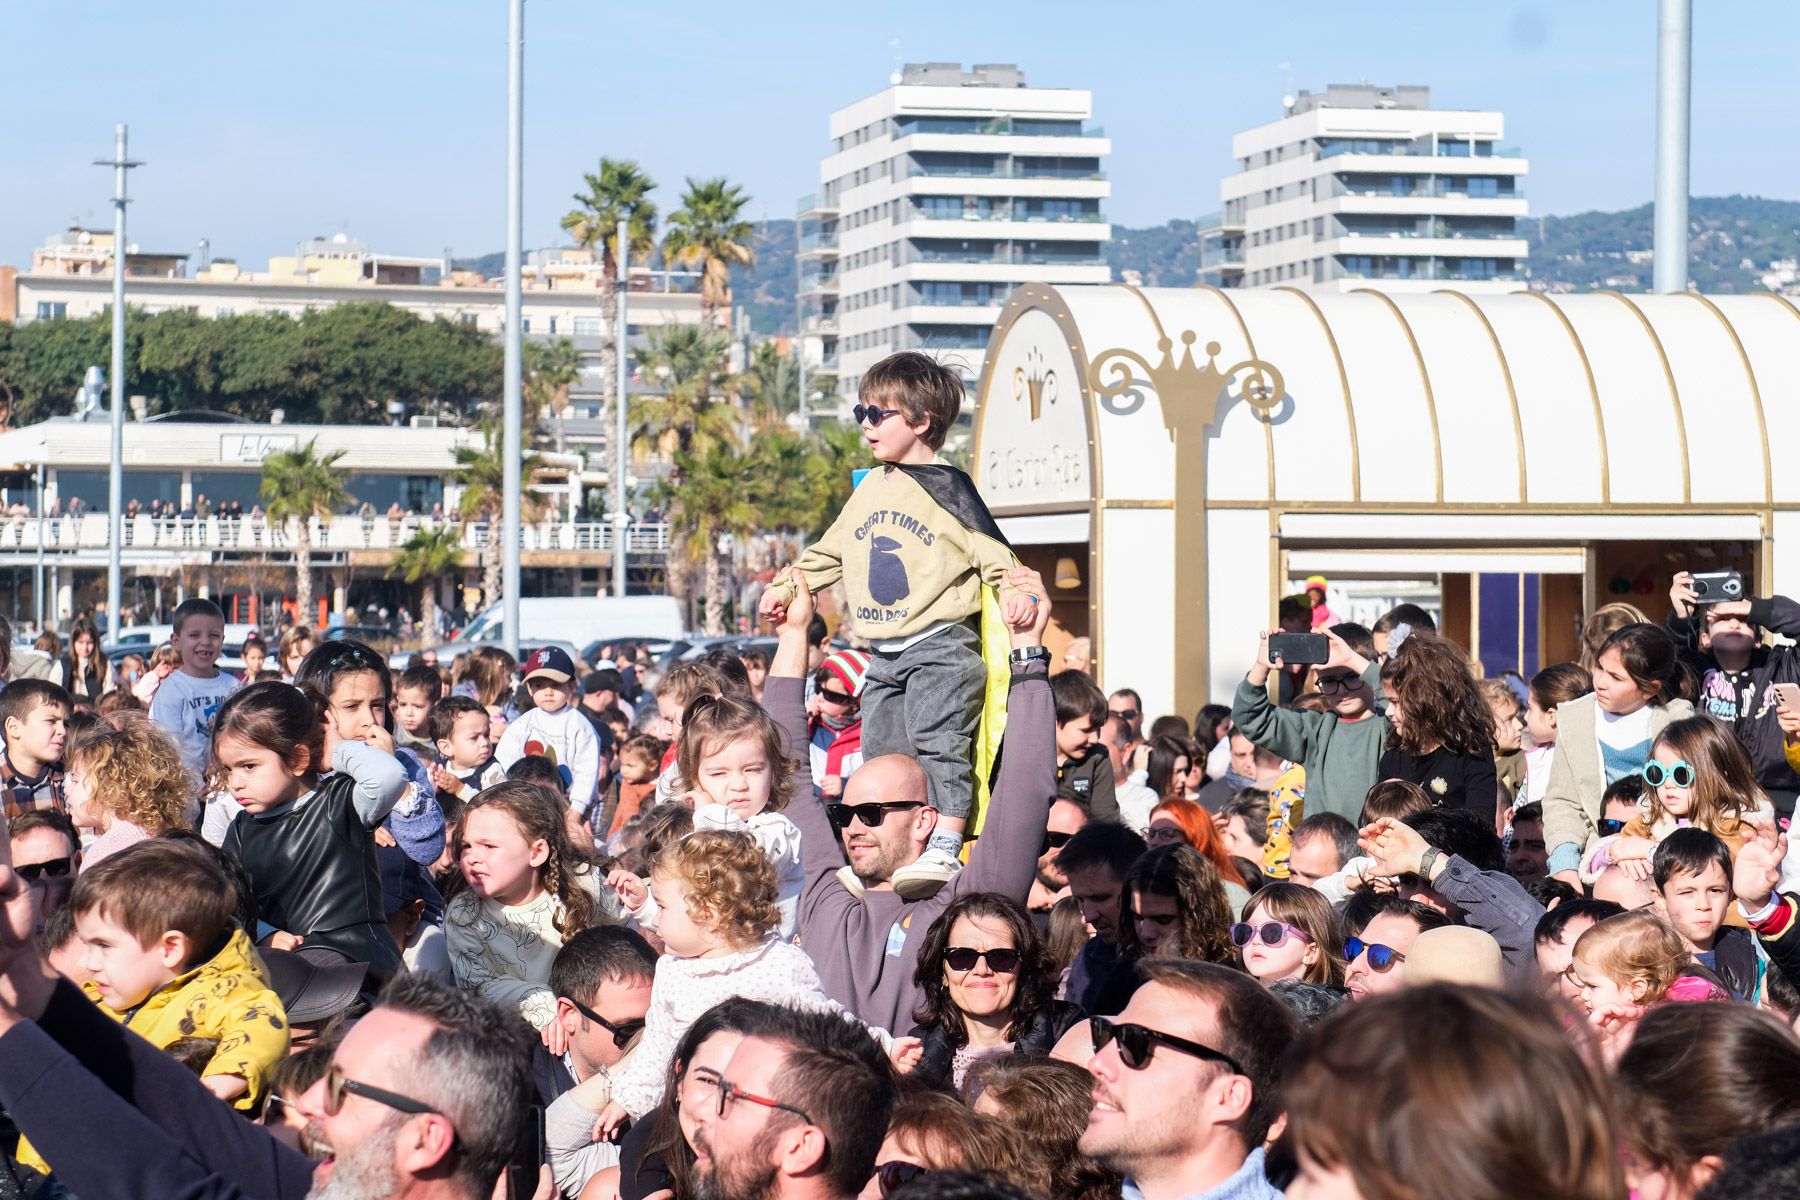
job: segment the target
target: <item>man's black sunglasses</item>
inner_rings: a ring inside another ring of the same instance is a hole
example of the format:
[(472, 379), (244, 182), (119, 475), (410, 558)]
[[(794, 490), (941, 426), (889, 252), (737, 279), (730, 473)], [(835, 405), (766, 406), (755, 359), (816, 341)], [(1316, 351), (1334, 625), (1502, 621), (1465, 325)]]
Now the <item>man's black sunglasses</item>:
[(632, 1020), (616, 1023), (610, 1021), (572, 997), (564, 997), (583, 1017), (600, 1025), (611, 1033), (617, 1045), (623, 1048), (645, 1028), (647, 1022), (642, 1019)]
[(1121, 1061), (1127, 1069), (1138, 1070), (1149, 1065), (1155, 1045), (1162, 1045), (1180, 1053), (1224, 1064), (1235, 1074), (1245, 1074), (1236, 1060), (1220, 1051), (1200, 1044), (1139, 1025), (1119, 1023), (1105, 1017), (1089, 1018), (1090, 1032), (1096, 1052), (1116, 1040)]
[(1074, 835), (1069, 832), (1047, 830), (1044, 836), (1044, 852), (1054, 849), (1059, 850), (1065, 846)]
[(1623, 820), (1609, 818), (1600, 820), (1598, 824), (1599, 833), (1603, 836), (1612, 836), (1621, 832), (1627, 822)]
[(60, 878), (70, 876), (72, 868), (72, 857), (64, 857), (31, 864), (20, 865), (16, 869), (17, 874), (29, 884), (35, 884), (45, 877)]
[(837, 829), (847, 828), (853, 820), (859, 820), (870, 829), (878, 827), (890, 812), (924, 807), (924, 802), (873, 802), (854, 805), (835, 803), (827, 806), (827, 815)]

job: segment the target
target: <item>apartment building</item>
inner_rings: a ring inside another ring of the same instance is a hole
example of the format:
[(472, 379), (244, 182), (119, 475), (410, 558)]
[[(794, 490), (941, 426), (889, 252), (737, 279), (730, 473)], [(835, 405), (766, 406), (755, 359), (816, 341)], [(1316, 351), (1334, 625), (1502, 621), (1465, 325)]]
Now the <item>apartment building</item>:
[(1322, 292), (1372, 287), (1391, 292), (1426, 292), (1447, 286), (1477, 294), (1524, 290), (1528, 244), (1516, 228), (1528, 211), (1522, 182), (1529, 165), (1520, 150), (1503, 145), (1504, 115), (1496, 112), (1432, 109), (1427, 86), (1331, 85), (1321, 95), (1304, 91), (1285, 101), (1282, 118), (1233, 136), (1238, 171), (1222, 180), (1219, 216), (1203, 223), (1201, 281), (1227, 287), (1289, 286)]
[(834, 112), (828, 121), (833, 150), (822, 159), (819, 192), (801, 201), (798, 215), (804, 345), (815, 369), (836, 376), (840, 396), (852, 398), (867, 367), (896, 350), (920, 349), (958, 367), (971, 383), (981, 370), (990, 330), (1015, 286), (1030, 282), (1056, 284), (1105, 283), (1111, 278), (1102, 251), (1111, 231), (1101, 205), (1111, 192), (1102, 168), (1111, 145), (1103, 130), (1089, 126), (1093, 98), (1087, 90), (1030, 87), (1016, 65), (909, 64), (892, 76), (892, 86)]

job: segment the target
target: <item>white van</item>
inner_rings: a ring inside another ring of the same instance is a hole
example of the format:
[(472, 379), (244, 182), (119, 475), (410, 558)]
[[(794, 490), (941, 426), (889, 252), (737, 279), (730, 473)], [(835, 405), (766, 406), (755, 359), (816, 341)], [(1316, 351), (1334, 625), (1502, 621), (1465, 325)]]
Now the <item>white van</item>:
[[(680, 601), (670, 596), (633, 596), (625, 597), (528, 597), (520, 599), (520, 643), (565, 642), (581, 648), (595, 641), (637, 640), (670, 641), (682, 638), (686, 631)], [(504, 604), (493, 604), (476, 616), (455, 640), (435, 649), (439, 663), (446, 662), (477, 646), (504, 644)], [(392, 656), (393, 665), (404, 666), (400, 659), (411, 659), (410, 651)]]

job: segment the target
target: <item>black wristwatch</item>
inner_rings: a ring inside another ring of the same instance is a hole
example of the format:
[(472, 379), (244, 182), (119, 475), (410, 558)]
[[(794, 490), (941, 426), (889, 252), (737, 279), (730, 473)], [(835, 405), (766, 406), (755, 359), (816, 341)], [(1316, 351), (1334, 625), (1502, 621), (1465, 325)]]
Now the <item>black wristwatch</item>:
[(1042, 665), (1047, 669), (1050, 661), (1050, 652), (1045, 646), (1036, 646), (1018, 647), (1011, 650), (1009, 657), (1010, 664), (1016, 669), (1035, 663)]

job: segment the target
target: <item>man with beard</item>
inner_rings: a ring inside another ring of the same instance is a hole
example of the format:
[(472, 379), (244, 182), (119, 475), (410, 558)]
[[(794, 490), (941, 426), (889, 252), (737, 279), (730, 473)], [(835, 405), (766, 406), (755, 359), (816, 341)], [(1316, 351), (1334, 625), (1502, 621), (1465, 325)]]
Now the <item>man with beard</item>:
[[(488, 1200), (501, 1171), (511, 1159), (530, 1103), (529, 1046), (523, 1025), (487, 1002), (423, 976), (401, 976), (387, 989), (377, 1007), (346, 1034), (324, 1079), (303, 1094), (295, 1106), (308, 1118), (307, 1137), (328, 1156), (318, 1165), (220, 1103), (186, 1067), (113, 1020), (45, 965), (32, 938), (35, 904), (31, 890), (0, 849), (0, 1104), (57, 1168), (60, 1181), (79, 1196), (183, 1196), (195, 1200), (255, 1197), (259, 1200)], [(0, 820), (0, 848), (9, 842)]]
[(692, 1183), (696, 1200), (845, 1200), (858, 1194), (872, 1175), (897, 1094), (885, 1054), (865, 1029), (833, 1013), (801, 1011), (774, 1005), (756, 1005), (717, 1085), (718, 1102), (700, 1112), (691, 1140), (695, 1158)]
[(1283, 1059), (1299, 1028), (1281, 1002), (1247, 975), (1215, 964), (1152, 959), (1142, 966), (1146, 980), (1119, 1016), (1090, 1021), (1096, 1051), (1087, 1065), (1093, 1076), (1093, 1109), (1078, 1148), (1124, 1178), (1123, 1195), (1131, 1200), (1277, 1200), (1282, 1195), (1265, 1177), (1263, 1141), (1281, 1106), (1278, 1093)]
[(1037, 573), (1020, 567), (1008, 577), (1022, 593), (1039, 597), (1032, 627), (1014, 632), (1005, 744), (980, 838), (970, 852), (967, 866), (933, 893), (896, 891), (895, 872), (921, 858), (938, 823), (924, 771), (913, 757), (895, 754), (869, 759), (845, 782), (841, 803), (826, 804), (815, 798), (807, 762), (807, 717), (802, 703), (812, 597), (802, 584), (787, 609), (765, 687), (764, 705), (782, 730), (784, 754), (797, 761), (786, 816), (799, 828), (806, 879), (798, 906), (798, 938), (814, 962), (825, 993), (871, 1026), (910, 1028), (918, 996), (913, 982), (918, 944), (935, 918), (960, 895), (994, 891), (1023, 903), (1029, 894), (1044, 833), (1048, 801), (1055, 793), (1055, 713), (1046, 674), (1048, 655), (1042, 644), (1051, 609), (1048, 591)]
[(1061, 900), (1070, 895), (1068, 878), (1056, 861), (1061, 850), (1076, 833), (1089, 824), (1092, 815), (1080, 800), (1060, 793), (1050, 806), (1042, 853), (1037, 861), (1036, 876), (1026, 905), (1031, 912), (1046, 914)]

